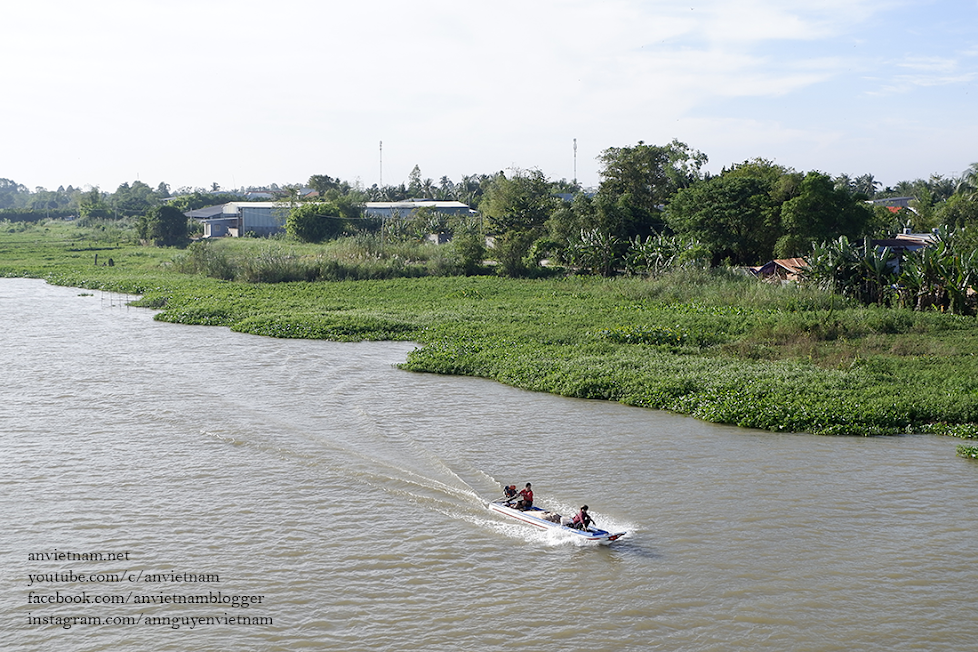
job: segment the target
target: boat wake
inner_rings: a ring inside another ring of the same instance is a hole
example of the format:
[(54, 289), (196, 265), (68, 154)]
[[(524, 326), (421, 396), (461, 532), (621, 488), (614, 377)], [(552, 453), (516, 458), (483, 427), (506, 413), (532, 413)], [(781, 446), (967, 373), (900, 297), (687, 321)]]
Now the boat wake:
[[(362, 408), (356, 408), (347, 414), (347, 428), (313, 431), (263, 415), (265, 429), (259, 432), (252, 429), (202, 430), (201, 434), (216, 442), (249, 449), (261, 457), (272, 456), (304, 469), (301, 474), (308, 485), (321, 485), (325, 495), (348, 504), (365, 500), (376, 505), (378, 491), (386, 495), (395, 511), (397, 503), (406, 501), (422, 509), (468, 523), (506, 538), (544, 546), (589, 546), (597, 543), (559, 529), (541, 530), (523, 523), (513, 522), (487, 509), (488, 502), (500, 497), (503, 483), (455, 452), (440, 453), (407, 433), (388, 428)], [(635, 531), (634, 526), (598, 512), (591, 512), (600, 528), (615, 532)], [(562, 514), (574, 515), (578, 508), (560, 501), (543, 499), (542, 506)], [(371, 489), (366, 493), (350, 489), (351, 482)]]

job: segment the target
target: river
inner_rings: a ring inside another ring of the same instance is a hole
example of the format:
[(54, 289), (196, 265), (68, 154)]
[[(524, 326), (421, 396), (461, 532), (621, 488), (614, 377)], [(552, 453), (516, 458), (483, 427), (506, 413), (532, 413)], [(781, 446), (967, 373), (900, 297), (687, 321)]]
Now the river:
[[(966, 650), (978, 641), (978, 464), (955, 456), (956, 440), (932, 436), (837, 438), (763, 432), (709, 424), (674, 414), (522, 391), (485, 380), (411, 373), (396, 369), (414, 344), (281, 340), (152, 321), (152, 311), (126, 306), (125, 297), (19, 279), (0, 279), (0, 559), (0, 648), (67, 652), (113, 650), (567, 650)], [(498, 496), (501, 484), (533, 482), (538, 504), (569, 512), (587, 501), (599, 526), (630, 531), (611, 547), (577, 543), (487, 512), (481, 499)]]

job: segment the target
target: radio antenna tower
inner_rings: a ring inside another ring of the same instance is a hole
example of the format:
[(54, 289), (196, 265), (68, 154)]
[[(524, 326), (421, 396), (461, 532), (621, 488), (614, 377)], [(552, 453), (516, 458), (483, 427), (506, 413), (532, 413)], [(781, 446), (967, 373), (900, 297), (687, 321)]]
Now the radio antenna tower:
[(381, 139), (380, 144), (380, 180), (379, 187), (383, 189), (383, 144)]
[(575, 137), (573, 140), (573, 182), (576, 187), (577, 184), (577, 141)]

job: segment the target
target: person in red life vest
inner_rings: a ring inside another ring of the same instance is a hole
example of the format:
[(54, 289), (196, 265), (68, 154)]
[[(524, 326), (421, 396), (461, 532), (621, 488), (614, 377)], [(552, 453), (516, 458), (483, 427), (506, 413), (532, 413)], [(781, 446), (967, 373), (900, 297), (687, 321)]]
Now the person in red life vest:
[(532, 507), (533, 499), (533, 493), (531, 487), (531, 483), (527, 482), (525, 488), (519, 491), (520, 500), (516, 503), (516, 509), (523, 511), (530, 509)]
[(578, 513), (574, 517), (572, 521), (571, 527), (581, 530), (586, 530), (594, 523), (588, 512), (588, 505), (583, 505)]

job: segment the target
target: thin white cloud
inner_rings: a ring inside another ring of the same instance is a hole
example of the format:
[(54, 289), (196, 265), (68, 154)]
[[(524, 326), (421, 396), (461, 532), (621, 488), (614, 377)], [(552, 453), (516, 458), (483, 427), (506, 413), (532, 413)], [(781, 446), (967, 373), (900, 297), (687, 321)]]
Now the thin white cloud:
[(978, 70), (964, 68), (960, 59), (940, 56), (910, 56), (893, 64), (894, 71), (889, 77), (881, 78), (879, 87), (872, 93), (877, 94), (890, 94), (905, 93), (917, 88), (935, 87), (969, 83), (978, 78)]
[(947, 74), (956, 70), (959, 64), (957, 60), (943, 57), (910, 57), (896, 65), (900, 67), (931, 74)]

